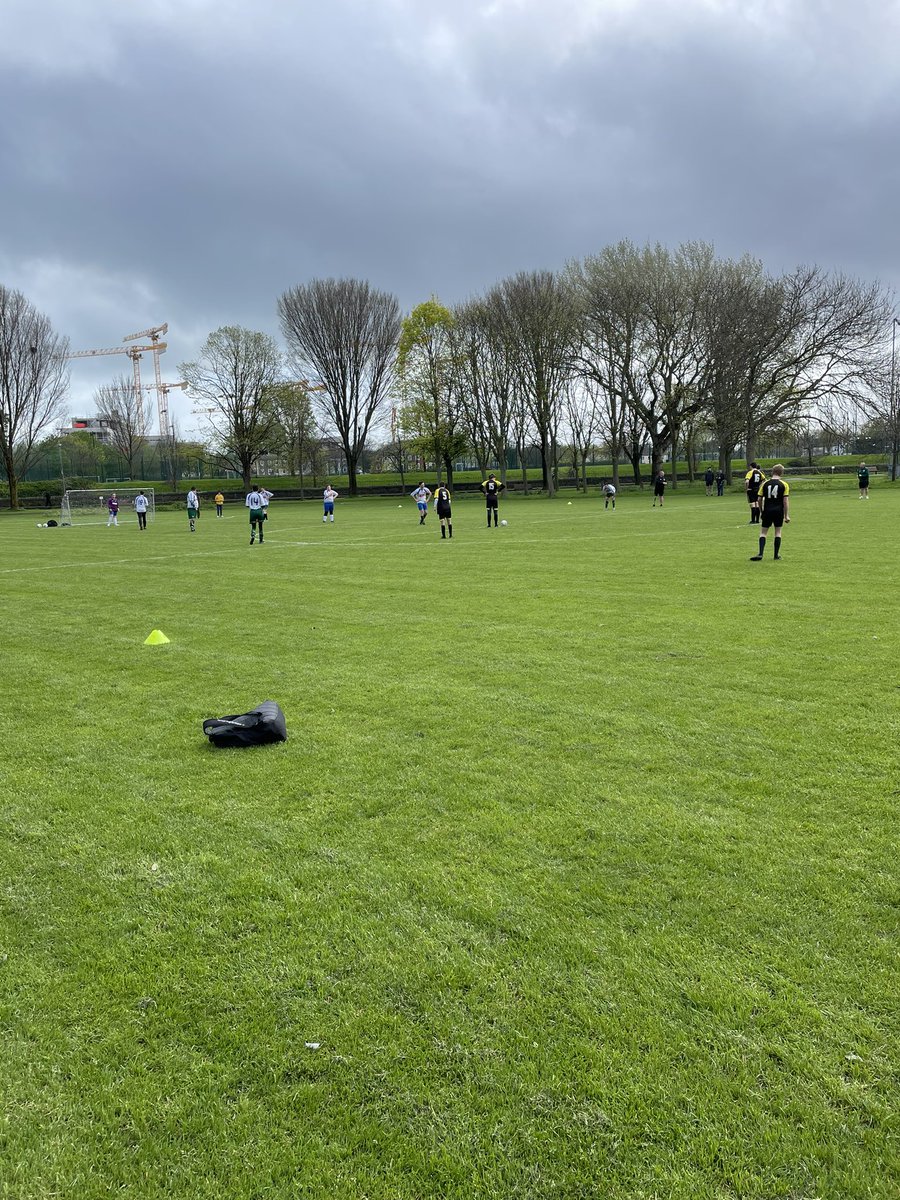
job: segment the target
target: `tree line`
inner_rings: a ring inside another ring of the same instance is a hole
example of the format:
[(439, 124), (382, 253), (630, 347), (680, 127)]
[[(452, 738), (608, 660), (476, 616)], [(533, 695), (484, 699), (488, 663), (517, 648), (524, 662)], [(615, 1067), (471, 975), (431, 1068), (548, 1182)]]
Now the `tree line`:
[[(630, 463), (636, 478), (645, 453), (655, 471), (670, 451), (712, 440), (727, 474), (738, 446), (749, 460), (762, 440), (788, 434), (810, 418), (835, 428), (861, 417), (887, 432), (895, 478), (900, 448), (893, 298), (883, 286), (811, 266), (774, 276), (755, 258), (721, 259), (707, 243), (688, 243), (675, 249), (623, 241), (556, 271), (520, 272), (452, 308), (431, 297), (403, 317), (398, 297), (355, 279), (320, 279), (288, 289), (277, 302), (285, 349), (269, 334), (228, 325), (211, 333), (196, 358), (179, 367), (201, 424), (206, 453), (220, 466), (239, 472), (247, 486), (262, 455), (280, 453), (292, 474), (301, 474), (323, 435), (341, 446), (352, 495), (367, 443), (390, 409), (391, 441), (401, 462), (408, 452), (429, 463), (449, 482), (459, 457), (472, 457), (483, 471), (495, 464), (505, 478), (511, 456), (523, 465), (532, 446), (539, 451), (543, 489), (553, 495), (563, 446), (583, 479), (594, 448), (604, 446), (617, 481), (620, 463)], [(0, 287), (0, 449), (14, 507), (17, 484), (65, 400), (67, 343), (19, 293)], [(142, 410), (128, 378), (121, 377), (94, 397), (117, 449), (130, 466), (147, 435)]]

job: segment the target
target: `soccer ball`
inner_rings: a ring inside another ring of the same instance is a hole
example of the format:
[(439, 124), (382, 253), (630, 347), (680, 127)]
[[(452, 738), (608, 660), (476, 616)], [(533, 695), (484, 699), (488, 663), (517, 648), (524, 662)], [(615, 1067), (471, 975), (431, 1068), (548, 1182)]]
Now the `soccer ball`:
[(501, 526), (506, 527), (508, 524), (507, 520), (504, 519), (500, 521)]
[(572, 504), (572, 503), (570, 500), (568, 503), (568, 506), (571, 506)]
[(38, 528), (42, 528), (44, 523), (38, 522), (37, 525)]
[(403, 507), (401, 503), (399, 506), (398, 504), (398, 508), (402, 508)]

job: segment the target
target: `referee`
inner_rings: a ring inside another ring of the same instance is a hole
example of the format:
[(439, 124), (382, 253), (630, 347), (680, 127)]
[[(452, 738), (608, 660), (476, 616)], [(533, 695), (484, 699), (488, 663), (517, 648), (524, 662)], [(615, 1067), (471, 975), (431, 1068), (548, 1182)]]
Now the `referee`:
[(751, 557), (751, 561), (762, 561), (769, 528), (774, 526), (774, 560), (780, 560), (782, 525), (790, 522), (789, 507), (789, 486), (782, 478), (784, 467), (779, 464), (772, 467), (772, 478), (761, 483), (758, 494), (761, 505), (760, 520), (762, 530), (759, 536), (759, 553)]

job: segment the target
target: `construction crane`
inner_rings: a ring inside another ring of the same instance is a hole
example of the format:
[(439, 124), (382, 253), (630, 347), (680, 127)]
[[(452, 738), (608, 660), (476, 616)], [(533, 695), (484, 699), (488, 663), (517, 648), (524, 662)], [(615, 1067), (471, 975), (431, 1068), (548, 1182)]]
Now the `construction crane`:
[(126, 354), (132, 360), (135, 392), (141, 424), (143, 427), (143, 418), (142, 389), (140, 371), (140, 358), (143, 353), (153, 353), (156, 365), (157, 375), (159, 374), (158, 361), (158, 354), (165, 351), (168, 346), (165, 342), (154, 341), (150, 345), (130, 346), (123, 346), (112, 348), (104, 348), (73, 352), (66, 356), (70, 359), (110, 355)]
[(168, 323), (131, 334), (123, 338), (123, 343), (149, 337), (151, 342), (150, 352), (153, 357), (155, 388), (157, 393), (157, 402), (160, 437), (168, 437), (170, 432), (169, 425), (168, 400), (168, 388), (181, 385), (163, 385), (161, 378), (160, 361), (160, 354), (165, 351), (167, 344), (159, 339), (168, 331)]
[[(75, 352), (67, 356), (71, 358), (88, 357), (125, 353), (131, 360), (133, 366), (134, 388), (140, 423), (143, 429), (144, 420), (142, 390), (156, 390), (160, 437), (170, 436), (168, 397), (169, 390), (187, 387), (185, 383), (165, 384), (161, 381), (160, 356), (167, 348), (167, 343), (160, 338), (168, 331), (168, 323), (163, 324), (127, 335), (122, 339), (124, 344), (149, 337), (149, 343), (137, 346), (126, 345), (116, 348), (108, 348)], [(140, 358), (145, 352), (153, 355), (154, 383), (149, 385), (141, 385)]]

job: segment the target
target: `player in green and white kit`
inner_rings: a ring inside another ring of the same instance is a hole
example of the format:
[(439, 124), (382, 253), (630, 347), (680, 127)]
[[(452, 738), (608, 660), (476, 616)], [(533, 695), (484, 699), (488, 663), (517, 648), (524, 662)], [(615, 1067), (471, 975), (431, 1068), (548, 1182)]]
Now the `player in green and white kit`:
[(187, 494), (186, 502), (189, 525), (190, 532), (194, 532), (196, 527), (196, 521), (199, 515), (199, 510), (200, 504), (197, 492), (192, 487)]
[(245, 505), (249, 510), (250, 532), (250, 545), (254, 544), (257, 530), (260, 544), (264, 543), (264, 529), (265, 511), (262, 496), (258, 485), (254, 485), (250, 493), (246, 495)]

